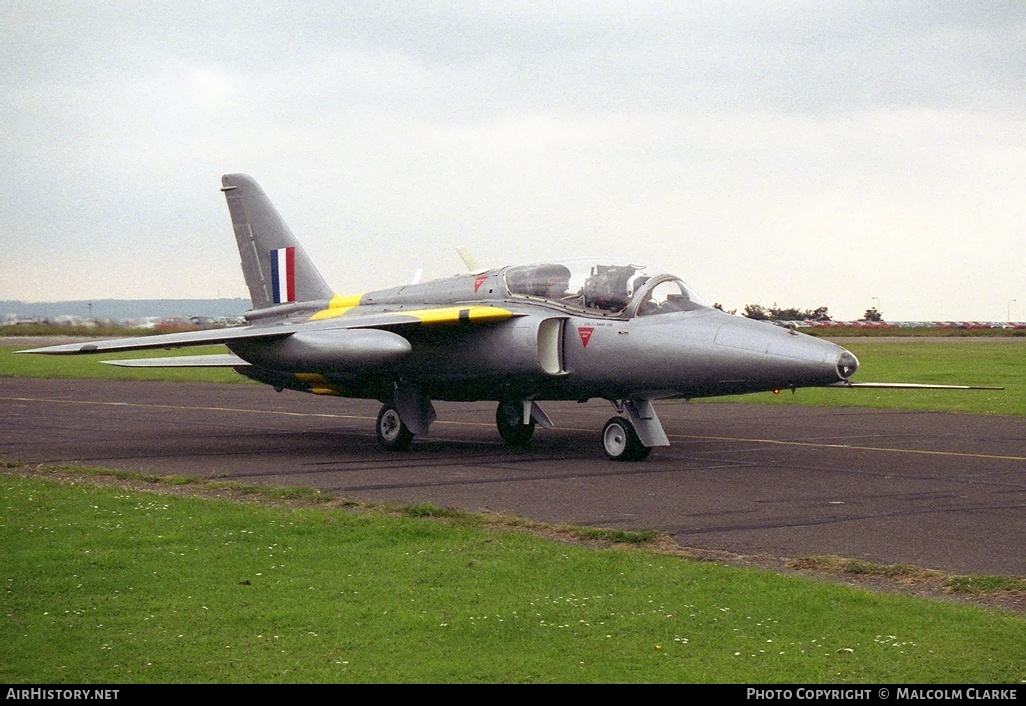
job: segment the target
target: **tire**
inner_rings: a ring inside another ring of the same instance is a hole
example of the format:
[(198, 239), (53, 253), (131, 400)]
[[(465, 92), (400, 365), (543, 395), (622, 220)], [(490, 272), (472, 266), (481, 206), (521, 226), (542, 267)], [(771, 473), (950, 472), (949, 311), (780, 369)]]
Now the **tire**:
[(386, 450), (399, 451), (409, 449), (414, 435), (402, 421), (398, 411), (392, 406), (387, 404), (382, 406), (377, 417), (376, 428), (378, 444)]
[(645, 460), (652, 449), (643, 445), (630, 421), (621, 417), (613, 417), (607, 421), (604, 427), (601, 440), (603, 449), (606, 455), (610, 460), (631, 462)]
[(532, 418), (527, 425), (522, 423), (523, 407), (521, 402), (504, 401), (499, 403), (496, 412), (496, 425), (501, 437), (509, 446), (523, 446), (529, 443), (533, 435), (536, 421)]

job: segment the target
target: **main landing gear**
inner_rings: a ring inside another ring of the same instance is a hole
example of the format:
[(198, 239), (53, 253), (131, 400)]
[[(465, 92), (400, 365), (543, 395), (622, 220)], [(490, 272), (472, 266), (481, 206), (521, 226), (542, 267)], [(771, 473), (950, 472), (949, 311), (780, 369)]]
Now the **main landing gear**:
[(378, 442), (384, 449), (400, 451), (410, 447), (414, 435), (427, 433), (431, 423), (436, 419), (436, 414), (430, 399), (413, 386), (397, 386), (390, 400), (383, 405), (377, 417), (376, 428)]
[(522, 402), (516, 401), (505, 401), (499, 403), (496, 412), (496, 425), (500, 435), (508, 446), (524, 446), (529, 443), (533, 435), (536, 423), (533, 416), (529, 417), (528, 423), (524, 423), (524, 406)]
[[(407, 405), (405, 411), (401, 411), (400, 401), (395, 403), (387, 403), (382, 406), (377, 417), (376, 428), (377, 438), (381, 447), (387, 450), (400, 451), (410, 448), (415, 433), (426, 433), (428, 425), (434, 420), (434, 410), (430, 408), (430, 402), (419, 401), (417, 404)], [(548, 429), (553, 424), (533, 401), (505, 401), (498, 404), (496, 412), (496, 425), (501, 437), (509, 446), (524, 446), (530, 443), (537, 422)], [(413, 423), (407, 424), (408, 419)]]
[(414, 435), (402, 420), (398, 411), (394, 406), (387, 404), (381, 408), (377, 417), (376, 427), (378, 443), (387, 450), (399, 451), (409, 449)]
[[(626, 416), (616, 416), (608, 420), (604, 426), (601, 437), (602, 448), (607, 457), (613, 461), (634, 462), (646, 459), (654, 446), (668, 446), (669, 442), (656, 415), (650, 400), (646, 399), (611, 400), (618, 413)], [(415, 434), (427, 433), (429, 426), (436, 416), (430, 400), (410, 388), (399, 388), (396, 392), (394, 401), (384, 404), (377, 417), (376, 431), (379, 444), (387, 450), (400, 451), (410, 447)], [(496, 426), (502, 439), (510, 446), (524, 446), (531, 441), (536, 425), (551, 429), (552, 422), (534, 400), (506, 400), (499, 403), (496, 412)]]

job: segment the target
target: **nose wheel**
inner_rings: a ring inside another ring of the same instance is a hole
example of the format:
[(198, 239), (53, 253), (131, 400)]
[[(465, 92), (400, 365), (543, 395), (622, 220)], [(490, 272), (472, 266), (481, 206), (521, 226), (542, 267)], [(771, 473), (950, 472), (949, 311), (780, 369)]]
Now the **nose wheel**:
[(376, 424), (377, 437), (379, 445), (388, 450), (399, 451), (409, 449), (414, 435), (404, 423), (395, 407), (385, 404), (379, 412)]
[(614, 461), (643, 461), (649, 454), (652, 449), (642, 444), (633, 425), (629, 420), (622, 417), (613, 417), (606, 422), (602, 434), (602, 443), (603, 449), (608, 458)]

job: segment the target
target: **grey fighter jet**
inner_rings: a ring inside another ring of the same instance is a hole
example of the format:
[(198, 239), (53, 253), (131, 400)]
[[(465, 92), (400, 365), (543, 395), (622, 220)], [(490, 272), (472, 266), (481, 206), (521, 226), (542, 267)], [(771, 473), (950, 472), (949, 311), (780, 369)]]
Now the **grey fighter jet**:
[(335, 296), (257, 183), (247, 175), (231, 174), (221, 178), (253, 306), (241, 327), (45, 347), (25, 353), (73, 354), (225, 344), (231, 354), (105, 362), (138, 367), (223, 366), (277, 389), (378, 400), (383, 404), (377, 419), (377, 439), (387, 449), (406, 449), (415, 435), (426, 433), (436, 416), (431, 400), (497, 401), (496, 422), (501, 437), (511, 445), (526, 445), (537, 426), (552, 427), (540, 401), (608, 399), (619, 413), (606, 423), (600, 439), (607, 457), (619, 461), (642, 461), (653, 447), (670, 445), (651, 402), (668, 398), (693, 398), (817, 386), (854, 386), (848, 380), (859, 367), (855, 356), (837, 345), (781, 327), (726, 314), (709, 306), (680, 278), (639, 262), (602, 258), (503, 267), (351, 296)]

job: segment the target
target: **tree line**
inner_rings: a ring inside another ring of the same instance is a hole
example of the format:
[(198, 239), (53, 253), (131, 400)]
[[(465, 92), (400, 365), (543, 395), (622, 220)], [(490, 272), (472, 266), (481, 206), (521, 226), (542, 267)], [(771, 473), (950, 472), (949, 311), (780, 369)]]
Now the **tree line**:
[[(742, 315), (748, 318), (756, 320), (775, 321), (832, 321), (828, 311), (828, 307), (824, 306), (813, 309), (802, 309), (795, 307), (779, 307), (775, 305), (768, 307), (758, 304), (749, 304), (744, 307)], [(875, 307), (866, 310), (861, 321), (883, 321), (882, 313)], [(723, 306), (718, 303), (713, 306), (719, 310), (724, 310)], [(736, 309), (726, 313), (737, 314)]]

